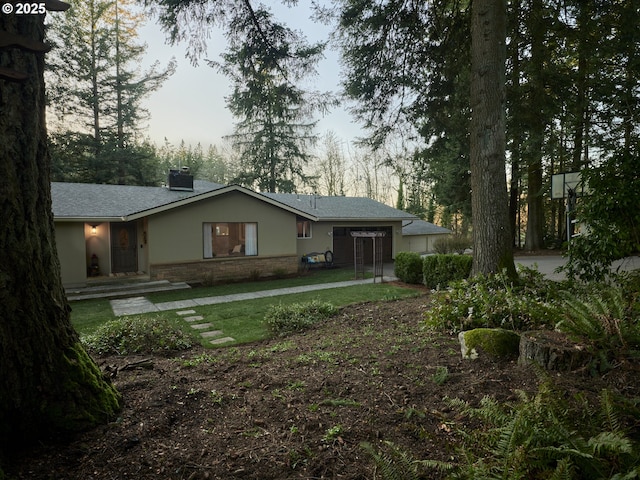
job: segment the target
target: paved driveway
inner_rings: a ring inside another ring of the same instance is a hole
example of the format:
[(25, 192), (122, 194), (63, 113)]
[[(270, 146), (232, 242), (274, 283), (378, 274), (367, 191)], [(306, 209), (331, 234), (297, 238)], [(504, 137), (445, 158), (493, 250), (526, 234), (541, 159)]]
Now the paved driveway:
[[(532, 267), (537, 266), (538, 270), (550, 279), (559, 280), (566, 278), (565, 273), (556, 273), (555, 270), (566, 263), (566, 258), (559, 255), (519, 255), (515, 257), (515, 263), (528, 267)], [(615, 261), (612, 265), (612, 271), (628, 271), (640, 268), (640, 256), (635, 256)]]

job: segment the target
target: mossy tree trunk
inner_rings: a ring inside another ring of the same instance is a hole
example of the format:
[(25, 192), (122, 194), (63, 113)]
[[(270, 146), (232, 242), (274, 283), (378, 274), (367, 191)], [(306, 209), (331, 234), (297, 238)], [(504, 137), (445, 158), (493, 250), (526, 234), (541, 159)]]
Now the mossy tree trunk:
[[(50, 165), (46, 137), (44, 79), (43, 75), (44, 55), (16, 47), (0, 48), (0, 67), (27, 73), (28, 79), (23, 82), (12, 82), (0, 79), (0, 249), (2, 257), (0, 264), (0, 453), (6, 452), (10, 447), (24, 445), (47, 436), (64, 434), (86, 428), (108, 420), (119, 410), (120, 397), (112, 385), (104, 380), (98, 367), (85, 353), (70, 322), (70, 311), (61, 282), (60, 267), (56, 253), (50, 190)], [(0, 31), (21, 35), (21, 40), (42, 41), (44, 33), (44, 15), (23, 15), (2, 13), (0, 17)]]

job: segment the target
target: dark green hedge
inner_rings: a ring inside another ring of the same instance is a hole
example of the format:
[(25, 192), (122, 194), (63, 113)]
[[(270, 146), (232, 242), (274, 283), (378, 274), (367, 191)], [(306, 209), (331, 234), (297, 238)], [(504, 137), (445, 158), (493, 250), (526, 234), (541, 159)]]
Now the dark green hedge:
[(443, 288), (448, 286), (449, 282), (456, 280), (461, 280), (469, 277), (472, 269), (472, 257), (468, 255), (448, 254), (438, 254), (425, 257), (423, 261), (423, 274), (424, 284), (428, 287), (433, 289), (438, 287)]
[(396, 277), (398, 277), (402, 282), (413, 284), (420, 284), (423, 282), (422, 273), (423, 268), (421, 256), (417, 253), (411, 252), (399, 252), (395, 258), (394, 272)]

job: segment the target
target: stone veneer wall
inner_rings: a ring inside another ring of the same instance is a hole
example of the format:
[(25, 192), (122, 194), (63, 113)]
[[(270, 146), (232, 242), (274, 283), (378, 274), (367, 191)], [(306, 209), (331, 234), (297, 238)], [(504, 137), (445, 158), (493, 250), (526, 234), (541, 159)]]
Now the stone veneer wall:
[(244, 279), (256, 276), (265, 277), (277, 274), (292, 274), (297, 273), (300, 262), (298, 256), (286, 256), (260, 257), (249, 256), (245, 257), (230, 257), (192, 262), (165, 264), (155, 264), (150, 266), (150, 280), (160, 280), (215, 283), (223, 281)]

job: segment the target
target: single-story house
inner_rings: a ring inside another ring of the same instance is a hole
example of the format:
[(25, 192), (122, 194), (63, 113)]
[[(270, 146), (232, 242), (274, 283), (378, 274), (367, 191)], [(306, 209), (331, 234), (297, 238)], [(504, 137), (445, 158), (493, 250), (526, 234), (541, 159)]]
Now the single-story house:
[(312, 252), (332, 251), (335, 264), (353, 264), (353, 244), (352, 231), (383, 231), (383, 260), (389, 261), (404, 248), (402, 237), (402, 222), (417, 220), (415, 216), (367, 198), (269, 193), (259, 193), (237, 185), (225, 185), (195, 180), (188, 174), (172, 170), (166, 187), (153, 187), (52, 182), (52, 199), (57, 248), (61, 266), (63, 283), (68, 286), (84, 285), (90, 277), (134, 273), (149, 275), (150, 280), (191, 281), (207, 280), (214, 281), (278, 273), (292, 273), (298, 271), (302, 256)]
[(451, 230), (420, 219), (403, 221), (402, 232), (403, 241), (402, 250), (420, 253), (434, 253), (436, 242), (451, 235)]

